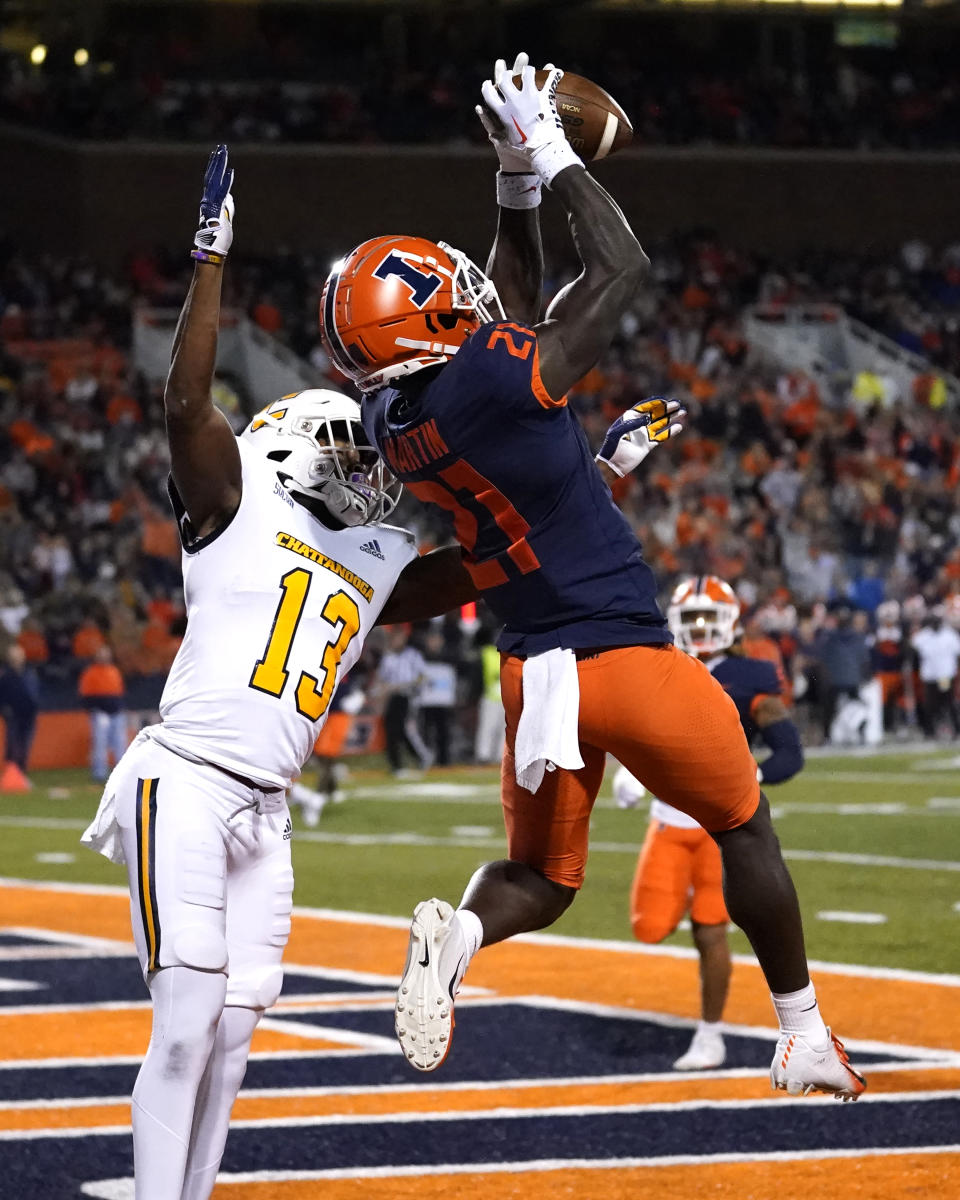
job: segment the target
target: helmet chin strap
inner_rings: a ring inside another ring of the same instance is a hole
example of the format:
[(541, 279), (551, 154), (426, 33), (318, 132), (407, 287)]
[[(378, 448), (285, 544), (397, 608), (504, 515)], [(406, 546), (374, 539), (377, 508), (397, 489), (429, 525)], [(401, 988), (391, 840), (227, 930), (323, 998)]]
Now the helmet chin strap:
[(289, 492), (292, 497), (302, 503), (313, 512), (317, 507), (321, 510), (340, 526), (357, 526), (365, 523), (368, 518), (369, 506), (357, 492), (343, 485), (337, 480), (329, 480), (318, 486), (316, 490), (310, 492), (300, 489), (291, 477), (281, 477), (282, 486)]

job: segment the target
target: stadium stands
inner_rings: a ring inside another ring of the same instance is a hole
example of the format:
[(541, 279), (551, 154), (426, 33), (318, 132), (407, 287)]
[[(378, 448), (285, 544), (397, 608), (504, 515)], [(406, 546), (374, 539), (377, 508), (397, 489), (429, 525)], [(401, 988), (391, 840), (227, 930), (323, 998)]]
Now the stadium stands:
[[(597, 440), (614, 415), (646, 394), (668, 391), (685, 401), (692, 419), (678, 446), (623, 483), (617, 499), (639, 530), (665, 589), (682, 573), (710, 571), (731, 580), (761, 630), (780, 640), (791, 668), (815, 660), (817, 631), (834, 622), (830, 610), (844, 602), (871, 615), (882, 600), (911, 601), (913, 622), (960, 592), (957, 501), (960, 484), (960, 423), (937, 368), (956, 366), (960, 351), (952, 308), (959, 252), (912, 245), (891, 261), (817, 260), (775, 264), (729, 250), (704, 233), (651, 248), (655, 282), (624, 316), (619, 337), (605, 361), (585, 379), (573, 398), (591, 437)], [(106, 638), (130, 687), (130, 708), (152, 708), (182, 627), (177, 538), (165, 497), (166, 457), (160, 387), (136, 371), (130, 357), (131, 315), (138, 303), (174, 305), (186, 281), (181, 259), (147, 252), (132, 258), (122, 279), (109, 278), (88, 263), (25, 258), (8, 251), (0, 280), (3, 422), (0, 499), (8, 518), (0, 527), (2, 624), (40, 671), (46, 708), (73, 705), (77, 675)], [(836, 372), (815, 378), (751, 352), (743, 332), (742, 311), (754, 301), (775, 313), (779, 305), (838, 303), (932, 361), (908, 391), (881, 374)], [(315, 339), (318, 261), (280, 255), (273, 260), (231, 259), (228, 298), (308, 360), (302, 368), (324, 386), (338, 383)], [(268, 397), (244, 395), (241, 380), (223, 384), (234, 422)], [(442, 537), (412, 501), (401, 515), (428, 545)]]

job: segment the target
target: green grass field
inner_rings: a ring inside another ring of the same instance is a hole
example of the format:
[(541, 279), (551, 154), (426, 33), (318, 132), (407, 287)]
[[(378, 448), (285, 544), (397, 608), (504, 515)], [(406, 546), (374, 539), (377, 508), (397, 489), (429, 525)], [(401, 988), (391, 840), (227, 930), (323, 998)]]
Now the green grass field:
[[(770, 791), (780, 836), (802, 899), (810, 958), (960, 974), (960, 758), (943, 749), (863, 757), (812, 757), (799, 779)], [(347, 802), (327, 807), (317, 830), (305, 830), (295, 814), (294, 860), (297, 904), (406, 916), (418, 900), (434, 894), (456, 901), (469, 875), (482, 861), (502, 856), (504, 845), (495, 771), (482, 769), (436, 770), (423, 780), (396, 782), (374, 767), (357, 765), (346, 784)], [(123, 884), (124, 872), (78, 845), (79, 833), (94, 813), (100, 792), (81, 771), (37, 772), (30, 795), (0, 795), (0, 874), (11, 878)], [(587, 882), (581, 896), (552, 931), (573, 936), (629, 939), (628, 892), (646, 821), (645, 808), (625, 812), (613, 806), (608, 780), (595, 811)], [(748, 950), (744, 937), (735, 934), (734, 949)], [(850, 914), (877, 914), (864, 923), (855, 922)], [(847, 915), (838, 921), (821, 917), (830, 911)], [(686, 945), (690, 936), (681, 930), (673, 940)]]

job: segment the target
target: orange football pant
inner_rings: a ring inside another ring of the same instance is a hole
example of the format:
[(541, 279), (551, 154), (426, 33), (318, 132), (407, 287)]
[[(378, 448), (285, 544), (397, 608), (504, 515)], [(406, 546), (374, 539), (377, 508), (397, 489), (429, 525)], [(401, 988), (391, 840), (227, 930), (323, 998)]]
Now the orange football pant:
[(677, 827), (651, 820), (632, 882), (630, 906), (631, 925), (636, 939), (646, 943), (658, 943), (671, 934), (687, 911), (694, 922), (705, 925), (726, 924), (729, 919), (722, 894), (722, 863), (719, 849), (706, 830)]
[(535, 795), (519, 787), (515, 778), (514, 746), (522, 704), (522, 660), (514, 656), (501, 657), (501, 690), (506, 716), (506, 742), (502, 766), (501, 793), (510, 859), (531, 865), (555, 882), (579, 889), (584, 879), (591, 811), (602, 781), (607, 752), (617, 758), (652, 794), (691, 816), (708, 831), (728, 830), (748, 821), (760, 801), (755, 766), (734, 704), (703, 664), (670, 645), (618, 647), (578, 661), (580, 750), (585, 764), (579, 771), (548, 771)]

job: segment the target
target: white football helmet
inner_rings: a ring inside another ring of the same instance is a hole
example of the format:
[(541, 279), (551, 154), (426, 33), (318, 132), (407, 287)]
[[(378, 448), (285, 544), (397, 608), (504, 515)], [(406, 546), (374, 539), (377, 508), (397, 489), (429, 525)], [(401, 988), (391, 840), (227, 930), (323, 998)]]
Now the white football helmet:
[(332, 390), (310, 389), (278, 399), (256, 414), (241, 435), (272, 463), (283, 488), (308, 507), (318, 503), (340, 525), (351, 526), (381, 522), (396, 506), (402, 487), (372, 448), (363, 429), (359, 405), (352, 398)]
[(731, 586), (715, 575), (688, 577), (680, 582), (674, 590), (667, 612), (668, 625), (679, 648), (692, 655), (700, 657), (719, 653), (729, 648), (737, 638), (740, 604)]

